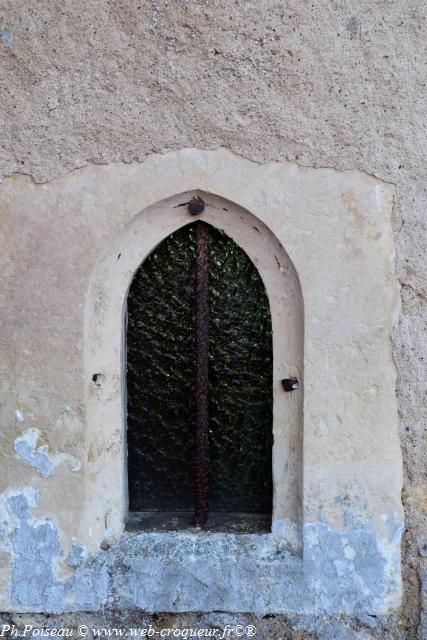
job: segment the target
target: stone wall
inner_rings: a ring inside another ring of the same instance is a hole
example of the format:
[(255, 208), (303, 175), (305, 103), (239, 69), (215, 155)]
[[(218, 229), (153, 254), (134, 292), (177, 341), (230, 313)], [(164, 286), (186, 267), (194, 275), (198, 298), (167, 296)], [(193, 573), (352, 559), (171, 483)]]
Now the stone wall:
[[(425, 370), (426, 337), (425, 182), (422, 178), (425, 153), (425, 8), (419, 0), (363, 0), (356, 5), (350, 1), (276, 2), (186, 1), (46, 2), (0, 2), (1, 103), (0, 108), (1, 141), (0, 170), (3, 176), (24, 172), (49, 189), (49, 181), (89, 163), (140, 162), (152, 153), (189, 147), (212, 148), (224, 147), (255, 162), (293, 160), (304, 166), (360, 171), (394, 185), (396, 195), (393, 221), (397, 251), (397, 275), (401, 284), (402, 310), (393, 335), (393, 352), (398, 374), (398, 394), (405, 475), (403, 498), (407, 526), (403, 543), (404, 603), (400, 617), (377, 629), (369, 623), (370, 633), (382, 637), (427, 637), (426, 614), (421, 616), (426, 573), (427, 521)], [(48, 410), (56, 412), (68, 429), (79, 419), (53, 396)], [(309, 632), (323, 638), (346, 633), (346, 625), (332, 632), (332, 623), (316, 622)], [(87, 241), (70, 219), (68, 231), (81, 240), (84, 253)], [(50, 336), (49, 349), (60, 349), (60, 336)], [(2, 378), (3, 391), (12, 393), (10, 375)], [(76, 381), (64, 375), (64, 384), (72, 388)], [(23, 239), (38, 244), (22, 227)], [(272, 638), (272, 622), (263, 622)], [(27, 293), (23, 290), (21, 304), (25, 307)], [(66, 432), (62, 449), (69, 449)], [(67, 485), (58, 488), (58, 501)], [(350, 625), (368, 624), (355, 619)], [(73, 459), (66, 462), (72, 474)], [(40, 264), (40, 282), (45, 277)], [(80, 498), (70, 495), (70, 504)]]

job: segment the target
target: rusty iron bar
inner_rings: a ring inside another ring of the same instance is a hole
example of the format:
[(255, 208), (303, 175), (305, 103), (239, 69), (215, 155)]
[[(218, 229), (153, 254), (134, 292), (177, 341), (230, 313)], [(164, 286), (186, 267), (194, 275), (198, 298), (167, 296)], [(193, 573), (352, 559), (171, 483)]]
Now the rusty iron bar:
[(196, 407), (197, 418), (196, 427), (196, 499), (195, 520), (196, 526), (203, 528), (207, 524), (208, 516), (208, 404), (208, 365), (209, 361), (208, 344), (208, 280), (209, 258), (208, 254), (209, 232), (207, 225), (198, 222), (196, 229), (196, 245), (197, 313), (196, 345), (197, 353), (197, 374)]

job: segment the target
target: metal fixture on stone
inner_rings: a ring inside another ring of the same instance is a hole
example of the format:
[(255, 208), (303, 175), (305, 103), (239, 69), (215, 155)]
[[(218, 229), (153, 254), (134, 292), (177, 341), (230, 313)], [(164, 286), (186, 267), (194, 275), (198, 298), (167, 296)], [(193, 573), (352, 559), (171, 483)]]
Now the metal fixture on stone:
[(197, 195), (192, 197), (190, 201), (187, 203), (189, 212), (192, 215), (196, 215), (200, 214), (204, 211), (205, 207), (205, 203), (204, 200), (199, 196)]
[(282, 380), (282, 385), (284, 389), (286, 392), (290, 392), (299, 389), (299, 382), (297, 378), (293, 377), (291, 378), (287, 378)]

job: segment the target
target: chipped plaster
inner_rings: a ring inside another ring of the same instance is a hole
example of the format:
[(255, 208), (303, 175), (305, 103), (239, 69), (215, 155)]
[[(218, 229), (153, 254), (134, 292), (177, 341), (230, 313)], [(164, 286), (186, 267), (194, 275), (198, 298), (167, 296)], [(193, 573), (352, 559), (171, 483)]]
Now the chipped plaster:
[(65, 562), (59, 533), (52, 519), (34, 519), (32, 511), (39, 495), (30, 486), (18, 491), (8, 492), (0, 497), (2, 510), (1, 547), (11, 558), (10, 597), (14, 607), (21, 611), (60, 612), (97, 610), (113, 601), (119, 609), (138, 608), (148, 612), (159, 611), (250, 611), (262, 615), (268, 613), (313, 614), (350, 612), (377, 615), (388, 613), (400, 598), (395, 586), (400, 583), (400, 573), (382, 551), (389, 546), (398, 554), (400, 531), (391, 529), (389, 538), (381, 544), (367, 526), (358, 530), (335, 532), (324, 524), (308, 524), (304, 526), (304, 553), (302, 558), (290, 553), (268, 534), (212, 534), (200, 532), (140, 533), (127, 534), (109, 546), (107, 551), (85, 559), (85, 547), (75, 542), (65, 560), (75, 571), (67, 578), (59, 578), (59, 562)]
[(36, 428), (30, 428), (14, 440), (13, 447), (16, 454), (21, 460), (37, 470), (42, 476), (47, 477), (51, 476), (54, 472), (56, 466), (64, 462), (69, 462), (74, 473), (81, 470), (81, 464), (77, 459), (70, 455), (59, 452), (53, 456), (49, 455), (49, 446), (46, 444), (37, 447), (37, 443), (40, 437), (40, 430)]

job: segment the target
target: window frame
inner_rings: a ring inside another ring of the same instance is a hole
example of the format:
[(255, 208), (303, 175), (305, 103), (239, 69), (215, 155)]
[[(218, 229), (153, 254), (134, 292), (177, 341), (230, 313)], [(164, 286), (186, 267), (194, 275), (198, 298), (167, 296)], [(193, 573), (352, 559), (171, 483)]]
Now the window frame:
[[(125, 354), (124, 319), (128, 289), (136, 270), (154, 248), (171, 233), (188, 223), (188, 212), (181, 205), (198, 192), (206, 201), (205, 222), (223, 230), (245, 251), (257, 269), (264, 284), (270, 303), (273, 338), (273, 493), (272, 535), (286, 538), (288, 544), (296, 550), (301, 549), (302, 493), (303, 348), (304, 324), (303, 300), (299, 280), (291, 260), (276, 236), (259, 218), (240, 206), (221, 197), (197, 189), (173, 196), (148, 207), (135, 216), (115, 237), (108, 251), (99, 262), (90, 292), (91, 303), (87, 317), (91, 345), (86, 352), (86, 371), (90, 373), (90, 382), (94, 374), (102, 373), (104, 384), (99, 386), (89, 383), (87, 408), (95, 439), (93, 446), (98, 450), (94, 488), (95, 493), (107, 495), (102, 506), (92, 504), (92, 508), (101, 513), (104, 521), (106, 512), (113, 530), (123, 530), (128, 513), (126, 449)], [(284, 394), (281, 380), (292, 376), (297, 377), (301, 384), (298, 391)], [(113, 441), (109, 448), (104, 445)]]

